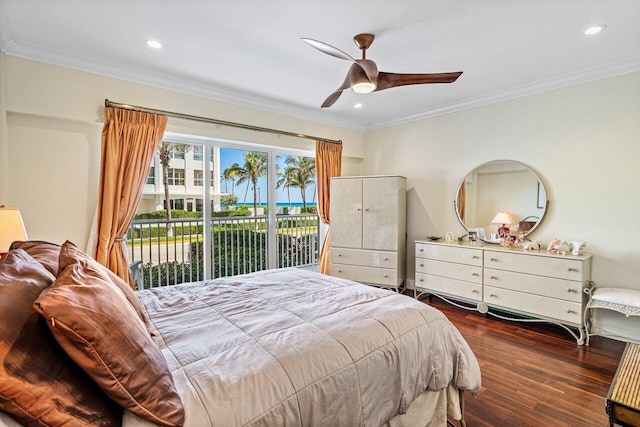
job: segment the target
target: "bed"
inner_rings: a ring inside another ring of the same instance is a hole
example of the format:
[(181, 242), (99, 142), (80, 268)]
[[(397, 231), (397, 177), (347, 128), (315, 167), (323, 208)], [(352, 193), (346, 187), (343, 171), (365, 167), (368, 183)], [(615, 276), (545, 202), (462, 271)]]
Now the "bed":
[[(289, 425), (320, 426), (373, 426), (446, 425), (446, 417), (461, 419), (460, 391), (478, 392), (480, 388), (480, 370), (476, 359), (460, 333), (441, 312), (408, 296), (305, 270), (289, 268), (141, 291), (136, 294), (148, 314), (154, 344), (162, 355), (184, 409), (184, 426), (266, 426)], [(144, 427), (156, 424), (126, 409), (121, 421), (124, 427)], [(0, 413), (0, 425), (19, 425), (5, 414)]]

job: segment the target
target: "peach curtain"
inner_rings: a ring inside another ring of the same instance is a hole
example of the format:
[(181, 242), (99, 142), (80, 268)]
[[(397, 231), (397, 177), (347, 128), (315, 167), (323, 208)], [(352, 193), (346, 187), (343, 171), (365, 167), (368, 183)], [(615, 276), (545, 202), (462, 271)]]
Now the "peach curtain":
[[(318, 201), (318, 213), (323, 223), (330, 225), (330, 178), (340, 176), (341, 174), (341, 167), (342, 145), (338, 144), (321, 141), (316, 141), (316, 166)], [(325, 274), (330, 274), (330, 229), (328, 229), (321, 247), (319, 254), (318, 271)]]
[(465, 222), (466, 208), (466, 182), (463, 182), (460, 187), (459, 190), (457, 199), (457, 203), (458, 213), (462, 222)]
[(105, 120), (102, 132), (101, 165), (97, 220), (97, 233), (96, 260), (105, 266), (134, 287), (122, 242), (133, 219), (142, 194), (143, 186), (149, 172), (151, 160), (159, 143), (163, 136), (168, 117), (158, 115), (132, 111), (109, 107), (105, 109)]

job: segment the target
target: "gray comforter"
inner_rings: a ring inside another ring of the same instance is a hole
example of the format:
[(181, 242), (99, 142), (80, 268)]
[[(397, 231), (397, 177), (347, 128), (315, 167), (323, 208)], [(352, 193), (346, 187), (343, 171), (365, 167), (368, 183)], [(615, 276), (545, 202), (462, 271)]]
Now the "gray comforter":
[[(297, 269), (283, 269), (138, 292), (160, 334), (159, 344), (172, 372), (186, 410), (186, 426), (381, 426), (397, 414), (404, 413), (415, 398), (426, 390), (440, 390), (453, 383), (456, 387), (476, 393), (480, 387), (480, 370), (476, 359), (457, 329), (437, 310), (406, 296), (345, 280)], [(149, 425), (127, 412), (122, 426)]]

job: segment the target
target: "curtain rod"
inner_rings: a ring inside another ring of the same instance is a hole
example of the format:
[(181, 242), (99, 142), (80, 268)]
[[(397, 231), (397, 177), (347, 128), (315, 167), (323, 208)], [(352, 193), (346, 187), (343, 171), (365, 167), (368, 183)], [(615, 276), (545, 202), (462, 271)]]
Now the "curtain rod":
[(313, 140), (317, 140), (342, 145), (342, 140), (334, 140), (296, 133), (274, 129), (233, 122), (210, 118), (179, 113), (131, 105), (114, 102), (105, 99), (105, 107), (112, 107), (135, 111), (150, 113), (168, 116), (176, 118), (203, 122), (226, 126), (239, 128), (294, 137)]

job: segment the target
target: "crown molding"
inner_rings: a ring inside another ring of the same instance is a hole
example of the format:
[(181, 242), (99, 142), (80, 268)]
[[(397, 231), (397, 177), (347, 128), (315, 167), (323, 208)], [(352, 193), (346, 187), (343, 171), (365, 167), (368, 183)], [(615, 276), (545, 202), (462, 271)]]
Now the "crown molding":
[(373, 124), (363, 124), (321, 114), (313, 108), (292, 105), (240, 91), (168, 75), (152, 74), (141, 70), (125, 69), (108, 64), (44, 50), (23, 44), (15, 43), (10, 36), (5, 16), (0, 2), (0, 47), (4, 53), (8, 55), (104, 76), (178, 92), (236, 105), (315, 122), (362, 132), (366, 132), (409, 123), (434, 117), (502, 102), (628, 73), (640, 70), (640, 58), (635, 59), (541, 81), (500, 92), (496, 92), (433, 109), (426, 110), (409, 116)]
[(484, 106), (559, 89), (586, 83), (593, 81), (638, 71), (640, 70), (640, 58), (631, 60), (592, 69), (578, 73), (570, 74), (556, 78), (540, 81), (508, 90), (466, 100), (462, 102), (450, 104), (441, 108), (428, 110), (409, 116), (394, 120), (377, 123), (373, 126), (365, 126), (365, 132), (409, 123), (429, 118)]
[(307, 107), (293, 105), (258, 96), (241, 91), (199, 82), (170, 75), (152, 74), (146, 71), (122, 68), (109, 64), (45, 50), (22, 44), (9, 41), (6, 47), (6, 55), (90, 73), (178, 92), (213, 100), (287, 116), (357, 131), (364, 131), (364, 125), (334, 117), (329, 117)]

